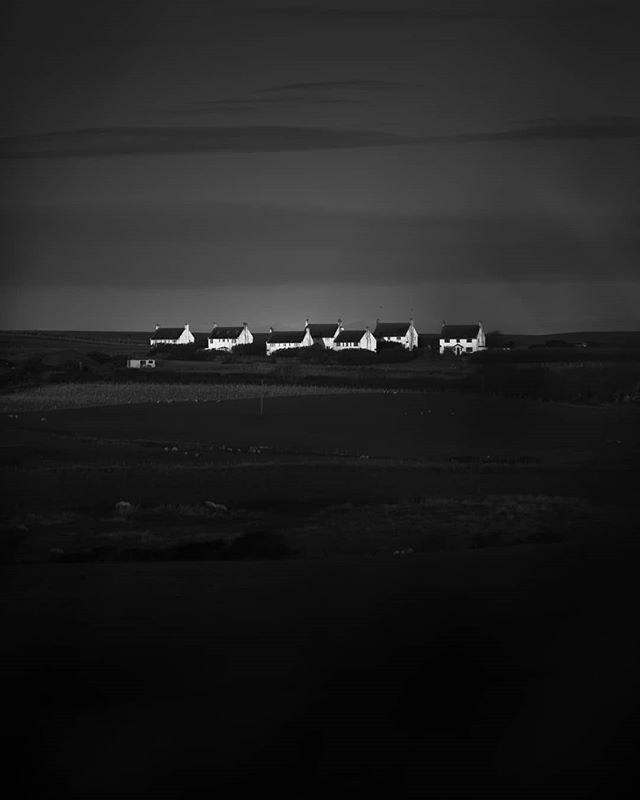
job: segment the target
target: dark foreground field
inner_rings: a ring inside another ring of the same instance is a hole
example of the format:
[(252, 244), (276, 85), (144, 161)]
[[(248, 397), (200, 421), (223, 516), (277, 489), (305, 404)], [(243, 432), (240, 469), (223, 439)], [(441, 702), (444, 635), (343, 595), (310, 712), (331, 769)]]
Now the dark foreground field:
[(2, 638), (3, 751), (25, 797), (244, 797), (275, 792), (286, 797), (360, 796), (379, 790), (392, 797), (624, 797), (628, 778), (638, 779), (635, 758), (640, 739), (640, 653), (636, 628), (639, 509), (637, 498), (640, 422), (637, 408), (580, 408), (478, 396), (385, 394), (267, 399), (261, 419), (257, 399), (216, 403), (170, 403), (23, 413), (3, 417)]
[(377, 790), (394, 797), (561, 797), (600, 798), (636, 796), (640, 666), (635, 609), (639, 606), (636, 548), (614, 536), (598, 543), (500, 548), (406, 558), (236, 563), (57, 565), (6, 568), (3, 575), (2, 693), (5, 779), (18, 778), (23, 797), (243, 797), (270, 794), (285, 797), (365, 796)]

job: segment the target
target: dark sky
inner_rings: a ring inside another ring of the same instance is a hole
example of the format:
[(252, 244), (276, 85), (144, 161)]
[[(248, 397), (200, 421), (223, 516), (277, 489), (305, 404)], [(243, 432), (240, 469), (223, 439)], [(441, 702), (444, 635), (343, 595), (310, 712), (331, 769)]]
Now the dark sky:
[(421, 331), (437, 330), (439, 323), (483, 320), (486, 328), (523, 332), (640, 328), (640, 31), (628, 2), (577, 0), (447, 0), (358, 2), (351, 0), (304, 2), (157, 0), (97, 2), (25, 2), (4, 8), (2, 86), (5, 99), (0, 147), (2, 225), (1, 328), (136, 329), (189, 322), (198, 331), (214, 323), (248, 322), (254, 330), (342, 318), (349, 326), (414, 316)]

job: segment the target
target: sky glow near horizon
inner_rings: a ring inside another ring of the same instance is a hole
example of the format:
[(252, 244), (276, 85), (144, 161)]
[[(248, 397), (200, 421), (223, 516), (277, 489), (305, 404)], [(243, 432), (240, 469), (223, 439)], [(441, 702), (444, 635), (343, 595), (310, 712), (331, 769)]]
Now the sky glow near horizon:
[(20, 3), (10, 11), (2, 84), (11, 109), (2, 126), (0, 206), (3, 220), (0, 328), (144, 330), (189, 322), (194, 330), (209, 330), (212, 323), (248, 322), (253, 329), (298, 327), (306, 318), (360, 325), (413, 316), (420, 330), (436, 331), (441, 322), (483, 322), (486, 328), (530, 333), (640, 327), (640, 181), (640, 65), (630, 4), (586, 2), (408, 2), (401, 9), (386, 2), (293, 3), (282, 9), (270, 3), (178, 3), (164, 0), (103, 5)]

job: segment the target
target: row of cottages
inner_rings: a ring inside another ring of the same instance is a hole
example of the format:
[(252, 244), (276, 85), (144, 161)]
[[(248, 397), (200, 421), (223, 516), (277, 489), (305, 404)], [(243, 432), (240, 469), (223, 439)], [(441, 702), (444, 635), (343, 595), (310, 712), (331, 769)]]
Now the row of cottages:
[[(418, 334), (411, 319), (408, 323), (384, 323), (377, 320), (376, 328), (372, 334), (369, 328), (345, 330), (340, 319), (335, 323), (311, 323), (307, 318), (303, 330), (291, 331), (275, 331), (271, 327), (267, 338), (266, 349), (267, 355), (282, 349), (320, 345), (328, 349), (342, 350), (356, 348), (376, 351), (378, 341), (395, 342), (410, 350), (418, 346)], [(254, 338), (246, 322), (241, 325), (231, 326), (219, 326), (215, 323), (211, 332), (206, 339), (206, 349), (231, 351), (235, 346), (253, 343)], [(162, 328), (158, 325), (149, 340), (152, 347), (167, 345), (192, 344), (197, 340), (186, 323), (183, 328)]]
[(486, 348), (486, 339), (481, 320), (475, 325), (448, 325), (443, 321), (439, 341), (439, 351), (441, 355), (447, 352), (451, 352), (456, 355), (475, 353)]
[[(266, 342), (266, 354), (270, 355), (278, 350), (319, 345), (339, 351), (355, 348), (365, 349), (375, 352), (379, 341), (398, 343), (410, 351), (418, 346), (418, 334), (412, 319), (408, 323), (383, 322), (378, 321), (372, 334), (369, 328), (345, 330), (340, 319), (337, 323), (311, 323), (307, 318), (303, 330), (291, 331), (275, 331), (271, 327)], [(450, 352), (457, 355), (474, 353), (486, 349), (486, 338), (481, 321), (474, 325), (448, 325), (443, 322), (439, 338), (439, 354)], [(254, 338), (246, 322), (236, 326), (219, 326), (215, 323), (206, 340), (208, 350), (220, 350), (231, 351), (235, 346), (253, 344)], [(192, 344), (197, 340), (186, 323), (183, 328), (162, 328), (158, 325), (150, 339), (150, 346)]]

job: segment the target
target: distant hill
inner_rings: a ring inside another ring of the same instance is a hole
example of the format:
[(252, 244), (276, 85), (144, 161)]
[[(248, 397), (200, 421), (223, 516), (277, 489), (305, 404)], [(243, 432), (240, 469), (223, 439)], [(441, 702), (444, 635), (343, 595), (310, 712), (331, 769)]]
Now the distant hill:
[(581, 331), (579, 332), (565, 332), (540, 335), (515, 334), (503, 333), (504, 338), (514, 342), (515, 346), (522, 346), (543, 345), (549, 342), (564, 342), (575, 345), (586, 343), (606, 347), (640, 347), (640, 331)]
[(104, 331), (49, 331), (29, 330), (27, 331), (0, 331), (0, 357), (9, 358), (24, 358), (34, 354), (70, 349), (84, 353), (97, 352), (108, 354), (125, 354), (134, 355), (147, 353), (149, 346), (149, 332)]

